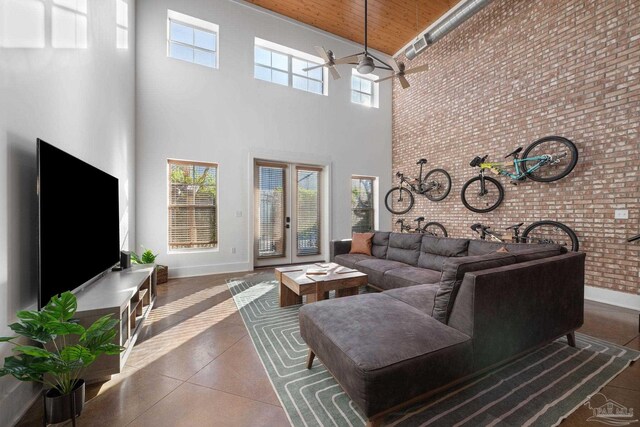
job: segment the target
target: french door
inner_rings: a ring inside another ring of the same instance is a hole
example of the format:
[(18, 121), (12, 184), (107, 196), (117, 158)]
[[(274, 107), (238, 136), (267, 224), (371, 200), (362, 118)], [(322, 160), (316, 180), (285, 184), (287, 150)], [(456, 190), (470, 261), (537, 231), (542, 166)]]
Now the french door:
[(256, 161), (254, 171), (254, 215), (255, 219), (254, 230), (254, 266), (279, 265), (297, 263), (315, 262), (324, 260), (321, 245), (322, 188), (321, 188), (323, 168), (318, 166), (266, 161)]

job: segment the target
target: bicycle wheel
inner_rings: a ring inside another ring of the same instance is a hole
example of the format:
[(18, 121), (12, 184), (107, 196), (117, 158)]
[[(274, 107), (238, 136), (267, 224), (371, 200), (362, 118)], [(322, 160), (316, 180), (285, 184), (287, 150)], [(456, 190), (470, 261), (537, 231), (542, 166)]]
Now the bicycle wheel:
[(559, 222), (553, 221), (540, 221), (538, 222), (534, 222), (525, 229), (522, 235), (522, 239), (527, 243), (554, 243), (565, 247), (570, 251), (578, 251), (579, 247), (579, 241), (574, 231), (567, 226)]
[(437, 222), (428, 222), (423, 228), (424, 232), (429, 235), (436, 237), (448, 237), (447, 231), (443, 225)]
[(425, 177), (423, 183), (427, 188), (431, 188), (423, 194), (430, 200), (436, 202), (445, 199), (448, 195), (451, 189), (451, 178), (447, 171), (443, 169), (432, 169)]
[(398, 215), (407, 213), (414, 205), (414, 197), (412, 193), (407, 189), (403, 187), (394, 187), (388, 191), (385, 197), (385, 205), (388, 210), (392, 213)]
[[(549, 136), (537, 140), (527, 147), (523, 154), (523, 159), (539, 156), (548, 155), (554, 160), (543, 165), (538, 169), (526, 175), (531, 179), (540, 182), (550, 182), (558, 180), (564, 177), (570, 173), (576, 165), (578, 160), (578, 152), (577, 148), (573, 142), (566, 138), (558, 136)], [(523, 162), (525, 171), (534, 166), (540, 161), (532, 160)]]
[(481, 177), (477, 176), (466, 182), (461, 191), (461, 198), (464, 205), (471, 211), (479, 213), (486, 213), (495, 209), (500, 205), (504, 198), (504, 189), (498, 180), (490, 177), (485, 177), (485, 189), (484, 194), (481, 190)]

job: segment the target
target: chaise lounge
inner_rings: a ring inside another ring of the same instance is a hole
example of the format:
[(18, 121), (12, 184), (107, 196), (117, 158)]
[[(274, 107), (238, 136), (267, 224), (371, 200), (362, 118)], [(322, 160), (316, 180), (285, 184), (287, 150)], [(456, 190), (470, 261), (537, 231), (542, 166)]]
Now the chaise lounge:
[(372, 255), (348, 254), (350, 241), (332, 242), (332, 261), (368, 273), (370, 285), (384, 292), (323, 301), (303, 306), (300, 311), (301, 335), (309, 347), (308, 368), (317, 356), (369, 420), (368, 425), (376, 425), (388, 413), (494, 368), (566, 334), (569, 345), (574, 345), (573, 332), (583, 324), (584, 253), (567, 252), (556, 245), (496, 244), (485, 242), (407, 234), (376, 232), (373, 238)]

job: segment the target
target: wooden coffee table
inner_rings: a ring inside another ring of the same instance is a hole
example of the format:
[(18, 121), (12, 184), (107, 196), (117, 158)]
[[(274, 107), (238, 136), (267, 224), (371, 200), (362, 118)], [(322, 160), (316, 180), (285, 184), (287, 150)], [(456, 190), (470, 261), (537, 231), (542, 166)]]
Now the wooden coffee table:
[[(280, 307), (284, 307), (302, 303), (302, 296), (306, 294), (306, 302), (309, 303), (325, 299), (328, 292), (332, 290), (336, 291), (336, 297), (357, 295), (359, 286), (367, 285), (368, 279), (367, 275), (356, 270), (333, 263), (318, 263), (306, 265), (275, 268), (275, 275), (280, 284), (279, 297)], [(321, 269), (326, 270), (328, 274), (316, 275), (307, 275), (307, 269)]]

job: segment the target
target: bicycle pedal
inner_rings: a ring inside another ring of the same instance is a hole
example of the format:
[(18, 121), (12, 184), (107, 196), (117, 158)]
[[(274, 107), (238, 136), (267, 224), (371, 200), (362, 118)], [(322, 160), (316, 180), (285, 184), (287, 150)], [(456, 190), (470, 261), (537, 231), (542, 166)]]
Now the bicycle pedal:
[(519, 182), (517, 181), (511, 181), (511, 184), (515, 186), (518, 186)]

